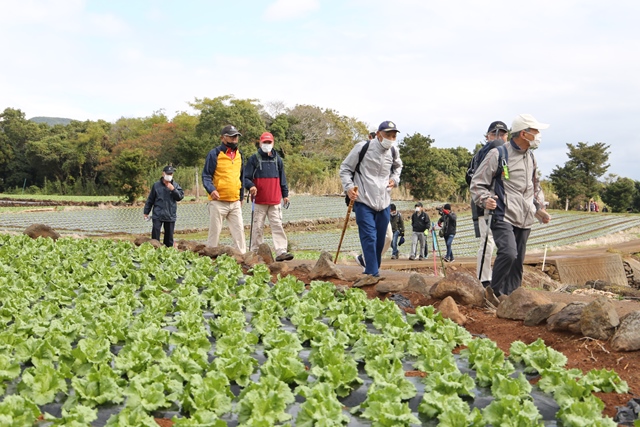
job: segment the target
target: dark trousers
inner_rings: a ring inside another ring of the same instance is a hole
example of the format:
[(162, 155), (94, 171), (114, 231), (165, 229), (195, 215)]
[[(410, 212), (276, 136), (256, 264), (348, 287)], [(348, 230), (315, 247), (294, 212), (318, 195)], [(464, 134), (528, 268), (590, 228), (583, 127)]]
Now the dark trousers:
[(161, 229), (164, 225), (164, 237), (163, 242), (165, 246), (169, 247), (173, 247), (174, 243), (173, 235), (174, 235), (175, 222), (168, 222), (155, 219), (152, 218), (152, 233), (151, 238), (156, 240), (160, 240)]
[(493, 220), (491, 226), (493, 236), (497, 249), (497, 255), (494, 264), (491, 286), (495, 295), (509, 295), (521, 285), (523, 273), (523, 264), (526, 252), (527, 241), (531, 230), (515, 227), (508, 223), (500, 220)]
[(353, 208), (356, 218), (362, 250), (366, 265), (364, 273), (376, 276), (379, 276), (379, 268), (385, 241), (386, 234), (390, 219), (390, 208), (388, 207), (380, 211), (375, 211), (363, 203), (355, 202)]

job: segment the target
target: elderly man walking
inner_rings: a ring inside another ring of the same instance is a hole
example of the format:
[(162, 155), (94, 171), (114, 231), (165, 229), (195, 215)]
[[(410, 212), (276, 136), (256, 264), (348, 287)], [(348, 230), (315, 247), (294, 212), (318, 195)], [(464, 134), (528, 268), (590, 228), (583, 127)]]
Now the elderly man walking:
[(511, 130), (513, 139), (501, 147), (490, 151), (478, 168), (471, 181), (470, 190), (475, 204), (482, 209), (494, 211), (490, 227), (498, 250), (494, 264), (491, 288), (496, 297), (510, 294), (521, 285), (527, 240), (536, 217), (541, 223), (548, 223), (551, 219), (545, 208), (544, 198), (537, 175), (535, 158), (530, 148), (535, 147), (540, 143), (540, 131), (549, 128), (548, 124), (539, 123), (531, 114), (520, 114), (513, 121)]
[[(393, 145), (399, 132), (394, 122), (390, 121), (384, 121), (379, 125), (376, 136), (373, 140), (357, 143), (340, 166), (340, 175), (343, 187), (349, 198), (354, 201), (354, 208), (365, 265), (364, 274), (368, 277), (362, 278), (374, 283), (380, 280), (379, 268), (390, 218), (391, 189), (399, 184), (402, 164), (396, 149)], [(365, 154), (361, 156), (361, 151), (366, 149)]]
[(235, 247), (243, 253), (246, 252), (246, 247), (241, 207), (244, 191), (243, 183), (244, 177), (244, 167), (242, 155), (238, 148), (238, 144), (240, 133), (233, 125), (223, 127), (220, 137), (222, 144), (211, 150), (207, 155), (202, 174), (202, 181), (209, 198), (208, 208), (210, 220), (207, 245), (213, 247), (218, 246), (219, 238), (224, 218), (226, 218)]

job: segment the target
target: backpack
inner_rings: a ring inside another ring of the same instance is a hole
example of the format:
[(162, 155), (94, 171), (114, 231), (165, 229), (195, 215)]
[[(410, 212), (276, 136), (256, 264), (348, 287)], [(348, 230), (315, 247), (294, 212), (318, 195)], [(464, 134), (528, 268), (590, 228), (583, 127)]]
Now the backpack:
[[(351, 178), (355, 177), (355, 173), (360, 173), (360, 165), (369, 147), (370, 141), (369, 139), (364, 145), (359, 152), (358, 161)], [(393, 161), (397, 160), (397, 152), (394, 146), (392, 146), (391, 149)], [(345, 193), (345, 202), (348, 207), (351, 201), (346, 191)], [(394, 170), (392, 165), (391, 173)]]
[(480, 148), (472, 158), (469, 163), (465, 178), (467, 185), (470, 185), (472, 179), (475, 172), (486, 156), (489, 151), (493, 148), (497, 148), (499, 147), (494, 147), (492, 142), (487, 142), (484, 146)]
[(276, 171), (279, 177), (279, 161), (280, 159), (277, 153), (277, 152), (274, 151), (274, 155), (272, 160), (263, 160), (261, 155), (259, 153), (255, 154), (254, 155), (258, 163), (258, 164), (254, 166), (254, 170), (253, 174), (252, 179), (255, 178), (255, 174), (258, 169), (262, 170), (262, 164), (265, 163), (275, 163)]

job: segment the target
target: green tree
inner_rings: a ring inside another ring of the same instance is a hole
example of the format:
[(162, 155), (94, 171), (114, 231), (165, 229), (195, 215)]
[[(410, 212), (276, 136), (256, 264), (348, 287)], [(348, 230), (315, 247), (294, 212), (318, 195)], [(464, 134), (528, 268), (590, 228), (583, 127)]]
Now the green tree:
[(603, 190), (601, 195), (602, 201), (608, 205), (611, 208), (612, 212), (626, 212), (627, 208), (632, 208), (635, 196), (637, 198), (636, 182), (628, 178), (618, 178), (616, 181), (609, 184)]
[(581, 180), (581, 174), (574, 163), (568, 162), (563, 166), (556, 166), (552, 171), (550, 175), (550, 179), (556, 194), (560, 200), (564, 200), (565, 204), (564, 209), (568, 210), (571, 205), (577, 203), (577, 199), (586, 197), (587, 191), (586, 187)]
[(48, 126), (45, 124), (37, 124), (26, 119), (24, 113), (18, 109), (6, 108), (0, 115), (0, 192), (12, 187), (22, 186), (26, 179), (27, 186), (32, 184), (32, 169), (30, 160), (25, 152), (28, 141), (40, 139), (44, 133), (48, 131)]
[(146, 191), (145, 183), (145, 176), (148, 167), (144, 153), (139, 147), (134, 149), (125, 149), (113, 160), (112, 179), (116, 193), (123, 196), (128, 203), (132, 203), (139, 197), (143, 196)]
[(404, 138), (399, 145), (401, 158), (403, 163), (403, 167), (401, 181), (415, 199), (426, 199), (432, 197), (437, 175), (429, 162), (434, 150), (432, 147), (433, 141), (430, 136), (424, 136), (419, 133), (415, 133)]

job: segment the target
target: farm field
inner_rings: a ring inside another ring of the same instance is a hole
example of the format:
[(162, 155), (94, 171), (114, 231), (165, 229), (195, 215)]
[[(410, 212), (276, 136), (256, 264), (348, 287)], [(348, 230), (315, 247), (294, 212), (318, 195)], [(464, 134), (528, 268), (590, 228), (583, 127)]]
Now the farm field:
[(465, 329), (435, 313), (432, 306), (419, 307), (414, 314), (404, 314), (392, 300), (369, 299), (362, 290), (351, 288), (339, 293), (330, 282), (312, 282), (309, 287), (292, 276), (272, 278), (267, 267), (261, 264), (245, 275), (233, 259), (223, 256), (214, 262), (197, 254), (103, 239), (30, 239), (23, 235), (0, 235), (0, 323), (0, 385), (4, 396), (0, 406), (2, 426), (42, 425), (107, 426), (157, 426), (155, 419), (173, 419), (176, 426), (372, 425), (383, 426), (479, 426), (512, 423), (521, 426), (616, 426), (612, 419), (602, 416), (603, 403), (594, 393), (626, 393), (627, 385), (612, 371), (598, 370), (586, 372), (566, 369), (567, 357), (540, 342), (511, 344), (509, 359), (490, 339), (473, 337)]
[[(150, 234), (151, 224), (142, 220), (141, 207), (117, 207), (107, 209), (93, 208), (65, 209), (25, 212), (0, 212), (0, 230), (11, 231), (21, 231), (29, 225), (35, 223), (44, 223), (63, 233), (98, 234), (117, 233)], [(342, 197), (291, 196), (291, 208), (283, 211), (283, 222), (291, 224), (304, 223), (304, 226), (288, 226), (287, 231), (291, 250), (336, 250), (346, 212), (346, 208)], [(552, 211), (553, 220), (549, 225), (534, 224), (528, 246), (529, 251), (573, 244), (640, 226), (640, 215)], [(457, 257), (474, 256), (480, 241), (474, 236), (473, 225), (469, 211), (462, 211), (466, 206), (460, 205), (458, 215), (458, 231), (452, 247)], [(176, 231), (195, 230), (206, 230), (209, 222), (205, 203), (180, 203)], [(407, 242), (401, 250), (404, 256), (408, 256), (411, 232), (410, 217), (414, 203), (400, 200), (397, 205), (404, 217)], [(356, 251), (360, 248), (355, 221), (351, 221), (342, 246), (343, 252)], [(248, 241), (251, 212), (251, 204), (243, 203), (243, 217)], [(227, 232), (221, 235), (221, 244), (231, 244), (231, 239)], [(436, 204), (430, 204), (431, 221), (438, 219), (434, 211)], [(268, 229), (265, 234), (266, 241), (271, 242)], [(324, 220), (330, 220), (331, 224), (317, 225)], [(443, 245), (441, 238), (439, 244)]]

